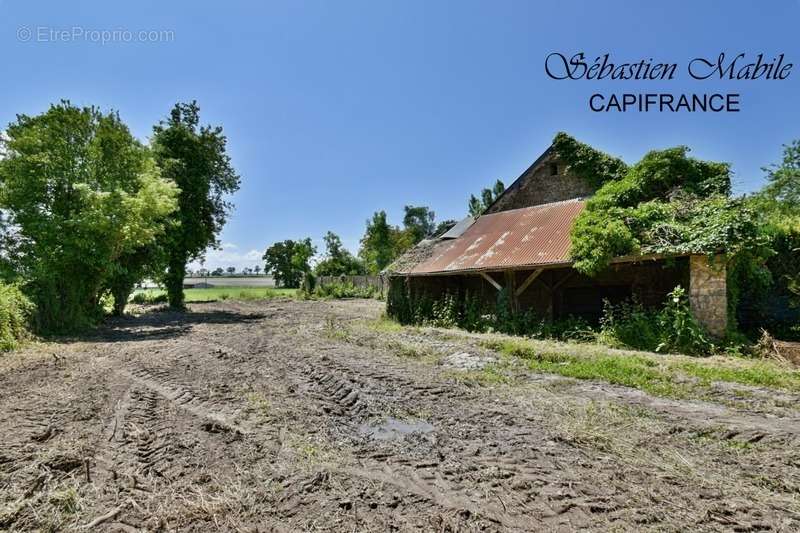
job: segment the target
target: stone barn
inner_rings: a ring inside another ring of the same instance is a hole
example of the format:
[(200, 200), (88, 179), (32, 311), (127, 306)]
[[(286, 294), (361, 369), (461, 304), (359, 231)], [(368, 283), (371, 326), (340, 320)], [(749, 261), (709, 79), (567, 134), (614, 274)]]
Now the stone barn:
[(615, 303), (634, 297), (646, 307), (662, 306), (668, 293), (678, 285), (686, 287), (694, 314), (712, 335), (723, 337), (727, 326), (726, 277), (724, 266), (710, 261), (705, 255), (617, 257), (605, 272), (590, 278), (573, 269), (569, 256), (571, 226), (586, 204), (584, 200), (595, 192), (587, 181), (572, 175), (551, 148), (546, 151), (476, 219), (467, 218), (438, 238), (424, 241), (397, 260), (388, 271), (394, 282), (404, 282), (412, 294), (436, 298), (446, 293), (477, 294), (488, 302), (496, 301), (497, 291), (506, 288), (511, 308), (521, 311), (532, 309), (541, 316), (556, 319), (574, 315), (594, 322), (601, 316), (605, 300)]

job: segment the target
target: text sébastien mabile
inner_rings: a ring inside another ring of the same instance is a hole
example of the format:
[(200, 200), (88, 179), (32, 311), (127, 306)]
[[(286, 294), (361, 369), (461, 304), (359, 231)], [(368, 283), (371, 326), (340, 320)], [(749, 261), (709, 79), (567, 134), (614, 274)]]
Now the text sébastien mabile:
[[(569, 57), (559, 52), (552, 52), (545, 58), (545, 72), (553, 80), (570, 80), (659, 81), (674, 80), (680, 71), (678, 63), (667, 63), (655, 62), (652, 58), (620, 63), (613, 61), (609, 52), (589, 60), (584, 52), (579, 52)], [(654, 92), (648, 93), (592, 94), (588, 100), (589, 109), (594, 112), (651, 112), (740, 112), (741, 93), (670, 93)], [(785, 80), (790, 76), (793, 66), (782, 53), (770, 57), (762, 53), (750, 56), (744, 53), (728, 54), (722, 52), (715, 58), (696, 57), (685, 65), (686, 74), (694, 80), (749, 81), (763, 80), (776, 81)]]

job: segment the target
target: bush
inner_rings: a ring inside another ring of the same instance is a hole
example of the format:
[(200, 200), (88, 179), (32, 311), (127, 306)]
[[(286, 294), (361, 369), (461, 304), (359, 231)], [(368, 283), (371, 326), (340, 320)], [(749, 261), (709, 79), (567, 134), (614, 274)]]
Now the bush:
[(32, 303), (23, 294), (16, 285), (5, 284), (0, 282), (0, 352), (14, 349), (24, 340), (30, 337), (30, 321), (35, 309)]
[(613, 306), (606, 302), (598, 337), (599, 342), (613, 346), (626, 347), (650, 351), (683, 353), (689, 355), (705, 355), (715, 348), (703, 328), (692, 315), (687, 297), (683, 288), (678, 286), (668, 296), (664, 307), (659, 310), (648, 310), (636, 301), (626, 302)]
[(612, 305), (606, 300), (603, 315), (600, 322), (600, 330), (598, 334), (598, 341), (613, 347), (628, 347), (641, 350), (656, 351), (661, 343), (661, 334), (658, 327), (658, 311), (644, 309), (636, 300), (623, 302), (617, 305)]
[(322, 298), (378, 298), (380, 294), (378, 290), (371, 286), (363, 287), (357, 286), (349, 282), (338, 282), (322, 285), (318, 285), (313, 292), (314, 296)]
[(132, 303), (139, 304), (156, 304), (167, 303), (168, 297), (166, 292), (161, 292), (141, 291), (134, 294), (131, 300)]

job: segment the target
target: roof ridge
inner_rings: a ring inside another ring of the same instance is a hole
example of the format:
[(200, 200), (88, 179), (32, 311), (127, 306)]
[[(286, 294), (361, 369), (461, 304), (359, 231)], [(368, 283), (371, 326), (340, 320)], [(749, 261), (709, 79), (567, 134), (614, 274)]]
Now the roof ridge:
[(527, 209), (548, 207), (553, 206), (560, 204), (583, 202), (587, 201), (587, 197), (578, 197), (570, 199), (533, 205), (504, 210), (479, 216), (476, 221), (480, 218), (485, 216), (487, 217), (509, 212), (522, 210)]

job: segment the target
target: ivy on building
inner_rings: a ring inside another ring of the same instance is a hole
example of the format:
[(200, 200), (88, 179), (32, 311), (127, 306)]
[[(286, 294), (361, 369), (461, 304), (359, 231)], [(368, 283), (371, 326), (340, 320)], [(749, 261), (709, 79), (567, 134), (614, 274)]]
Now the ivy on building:
[(745, 200), (731, 197), (730, 169), (726, 163), (699, 160), (688, 156), (689, 148), (682, 146), (649, 152), (637, 163), (631, 167), (560, 132), (553, 141), (556, 152), (566, 162), (571, 172), (595, 185), (600, 184), (596, 194), (587, 201), (586, 208), (577, 219), (571, 234), (571, 255), (576, 269), (588, 275), (596, 275), (604, 270), (613, 258), (638, 254), (724, 254), (732, 258), (743, 250), (750, 250), (764, 243), (756, 216)]

